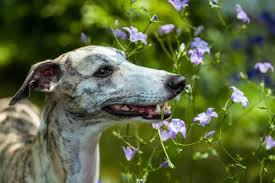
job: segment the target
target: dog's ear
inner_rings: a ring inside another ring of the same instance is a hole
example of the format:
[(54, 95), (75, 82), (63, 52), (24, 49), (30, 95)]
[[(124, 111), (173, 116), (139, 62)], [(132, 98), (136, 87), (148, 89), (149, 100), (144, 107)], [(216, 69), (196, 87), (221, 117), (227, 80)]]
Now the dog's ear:
[(21, 87), (17, 92), (12, 98), (9, 104), (10, 106), (15, 104), (21, 100), (27, 98), (30, 94), (32, 89), (33, 90), (39, 91), (43, 92), (48, 93), (52, 92), (61, 77), (62, 73), (60, 66), (60, 65), (52, 60), (45, 60), (47, 61), (40, 62), (32, 66), (24, 82)]

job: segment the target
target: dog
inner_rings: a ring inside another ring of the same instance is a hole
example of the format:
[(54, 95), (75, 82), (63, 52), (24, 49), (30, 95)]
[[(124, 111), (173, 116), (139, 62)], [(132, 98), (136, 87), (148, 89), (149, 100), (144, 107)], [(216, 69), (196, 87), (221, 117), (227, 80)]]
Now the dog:
[[(183, 76), (178, 75), (159, 70), (147, 68), (135, 65), (127, 61), (125, 53), (114, 48), (99, 46), (86, 46), (66, 53), (53, 60), (46, 60), (33, 65), (21, 87), (11, 100), (5, 99), (0, 100), (0, 177), (1, 183), (96, 183), (99, 175), (99, 140), (103, 130), (115, 124), (128, 122), (134, 119), (149, 123), (156, 122), (162, 118), (168, 118), (171, 112), (165, 103), (179, 94), (184, 90), (186, 84)], [(43, 92), (46, 96), (46, 102), (41, 117), (36, 107), (29, 102), (23, 100), (29, 96), (32, 90)]]

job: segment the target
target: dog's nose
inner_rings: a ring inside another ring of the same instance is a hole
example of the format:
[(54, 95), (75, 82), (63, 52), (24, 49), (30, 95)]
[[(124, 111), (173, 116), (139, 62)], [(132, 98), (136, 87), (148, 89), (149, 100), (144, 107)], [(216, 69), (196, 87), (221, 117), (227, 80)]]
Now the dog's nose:
[(184, 89), (186, 85), (186, 81), (184, 77), (179, 75), (175, 75), (173, 76), (169, 76), (171, 77), (167, 80), (166, 87), (168, 90), (176, 94), (178, 94)]

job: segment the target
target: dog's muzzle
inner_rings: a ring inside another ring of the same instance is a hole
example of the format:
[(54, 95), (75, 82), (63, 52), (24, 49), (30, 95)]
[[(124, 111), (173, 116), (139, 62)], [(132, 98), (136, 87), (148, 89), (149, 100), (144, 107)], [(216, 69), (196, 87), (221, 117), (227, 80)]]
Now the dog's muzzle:
[[(141, 117), (145, 119), (165, 119), (169, 117), (170, 117), (171, 113), (170, 108), (167, 103), (162, 103), (164, 104), (154, 104), (145, 106), (132, 104), (115, 104), (104, 107), (103, 110), (113, 115), (127, 117)], [(185, 78), (179, 75), (174, 75), (169, 77), (165, 83), (165, 88), (168, 92), (168, 96), (167, 100), (171, 99), (175, 97), (180, 93), (182, 92), (186, 85), (186, 81)]]

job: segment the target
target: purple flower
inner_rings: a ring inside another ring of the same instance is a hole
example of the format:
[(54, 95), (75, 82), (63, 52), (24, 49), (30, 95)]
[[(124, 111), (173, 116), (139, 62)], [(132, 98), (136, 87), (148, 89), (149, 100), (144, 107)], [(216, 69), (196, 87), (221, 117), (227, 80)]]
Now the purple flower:
[(85, 33), (81, 32), (81, 35), (80, 35), (82, 43), (87, 44), (88, 44), (88, 39)]
[(236, 9), (237, 17), (238, 19), (243, 21), (245, 23), (250, 23), (250, 20), (245, 11), (244, 12), (241, 6), (242, 5), (236, 4), (236, 5)]
[(183, 121), (179, 119), (172, 119), (172, 121), (170, 122), (168, 127), (170, 135), (170, 136), (173, 140), (179, 132), (182, 134), (183, 138), (187, 137), (186, 136), (186, 127), (184, 121)]
[(168, 121), (164, 120), (163, 123), (168, 129), (170, 123)]
[(161, 121), (157, 123), (152, 123), (152, 127), (155, 129), (159, 129), (163, 126), (163, 122)]
[(135, 155), (137, 151), (136, 149), (132, 149), (131, 147), (125, 147), (127, 148), (123, 147), (122, 146), (124, 153), (124, 154), (127, 160), (130, 161)]
[(139, 41), (143, 42), (144, 45), (147, 45), (147, 40), (146, 42), (147, 36), (147, 35), (141, 32), (138, 32), (138, 29), (134, 27), (131, 26), (130, 28), (128, 27), (124, 27), (122, 28), (129, 32), (130, 36), (130, 41), (135, 43)]
[(188, 53), (190, 56), (190, 60), (193, 64), (198, 65), (202, 63), (203, 63), (203, 55), (206, 53), (210, 53), (210, 49), (207, 42), (203, 41), (201, 38), (197, 37), (196, 36), (190, 46), (192, 49), (189, 50)]
[(208, 47), (208, 43), (204, 41), (199, 37), (195, 37), (192, 43), (191, 44), (191, 48), (195, 48), (200, 50), (202, 53), (203, 54), (207, 52), (208, 53), (210, 53), (210, 48)]
[(257, 69), (262, 73), (267, 73), (269, 69), (273, 72), (274, 72), (274, 68), (271, 63), (267, 62), (259, 62), (255, 64), (254, 68)]
[(219, 5), (219, 0), (210, 0), (209, 3), (209, 4), (211, 8), (215, 8), (219, 7), (218, 3)]
[(157, 15), (153, 15), (151, 18), (152, 23), (153, 22), (158, 20), (158, 16)]
[(114, 37), (115, 35), (118, 39), (119, 38), (123, 40), (126, 40), (127, 38), (127, 34), (123, 31), (120, 29), (117, 29), (113, 30)]
[(205, 26), (201, 25), (199, 26), (195, 29), (195, 33), (193, 34), (198, 35), (204, 30), (204, 27)]
[(166, 130), (162, 130), (160, 134), (162, 134), (160, 136), (162, 141), (166, 141), (167, 140), (171, 137), (169, 132)]
[(215, 134), (215, 131), (210, 131), (208, 132), (204, 135), (204, 137), (205, 139), (210, 138)]
[(169, 2), (177, 11), (181, 11), (181, 9), (187, 7), (185, 6), (189, 6), (188, 5), (189, 0), (169, 0)]
[(102, 183), (102, 182), (99, 178), (97, 182), (98, 183)]
[(169, 162), (167, 160), (162, 163), (160, 165), (161, 168), (165, 168), (169, 166)]
[(248, 100), (244, 95), (244, 93), (235, 87), (233, 86), (229, 87), (234, 90), (233, 91), (233, 92), (231, 96), (232, 101), (236, 103), (242, 103), (242, 107), (245, 108), (248, 104)]
[(275, 140), (272, 140), (274, 139), (270, 136), (267, 136), (265, 139), (266, 149), (268, 150), (274, 147), (275, 147)]
[(202, 63), (203, 63), (203, 52), (202, 52), (198, 49), (192, 49), (194, 50), (189, 50), (188, 53), (190, 56), (190, 60), (193, 64), (198, 65)]
[(213, 117), (217, 118), (218, 116), (218, 115), (214, 110), (214, 108), (208, 108), (207, 111), (202, 113), (198, 114), (198, 116), (193, 119), (193, 122), (198, 121), (199, 121), (200, 125), (203, 126), (208, 125), (211, 120), (212, 116)]
[(162, 26), (159, 28), (159, 33), (162, 34), (167, 34), (171, 32), (175, 29), (175, 25), (171, 24), (167, 24)]

